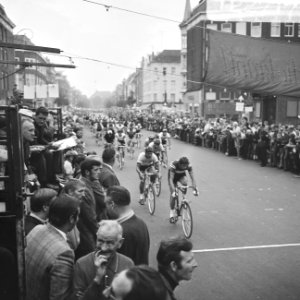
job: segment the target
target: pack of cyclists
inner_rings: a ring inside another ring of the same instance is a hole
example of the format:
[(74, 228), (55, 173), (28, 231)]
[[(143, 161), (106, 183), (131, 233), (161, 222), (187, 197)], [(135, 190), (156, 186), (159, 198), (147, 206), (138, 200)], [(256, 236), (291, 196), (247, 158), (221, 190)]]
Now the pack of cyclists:
[(136, 169), (139, 179), (139, 193), (140, 191), (139, 202), (141, 205), (145, 205), (144, 192), (145, 171), (151, 173), (150, 180), (154, 183), (157, 177), (161, 177), (161, 166), (167, 168), (170, 197), (169, 203), (170, 209), (169, 219), (170, 223), (176, 223), (176, 212), (174, 208), (175, 188), (179, 181), (182, 186), (187, 186), (189, 176), (193, 188), (197, 193), (197, 188), (193, 172), (193, 169), (188, 158), (184, 156), (172, 162), (168, 165), (167, 153), (171, 148), (171, 136), (165, 128), (159, 133), (147, 137), (142, 146), (142, 136), (141, 132), (142, 128), (141, 124), (130, 121), (110, 120), (104, 119), (100, 119), (95, 121), (93, 125), (93, 132), (96, 134), (97, 144), (99, 144), (102, 137), (104, 145), (112, 145), (116, 148), (117, 156), (122, 158), (124, 163), (125, 153), (125, 147), (130, 153), (131, 149), (144, 146), (137, 158)]

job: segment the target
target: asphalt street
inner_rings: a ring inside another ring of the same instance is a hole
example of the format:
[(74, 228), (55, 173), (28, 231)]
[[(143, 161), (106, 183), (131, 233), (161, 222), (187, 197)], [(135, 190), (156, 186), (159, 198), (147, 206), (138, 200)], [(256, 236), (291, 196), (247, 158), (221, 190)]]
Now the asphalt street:
[[(246, 300), (260, 299), (273, 300), (300, 299), (300, 179), (288, 172), (268, 167), (261, 168), (257, 162), (235, 159), (213, 150), (196, 146), (172, 139), (172, 148), (169, 154), (169, 161), (176, 159), (183, 155), (189, 157), (194, 170), (196, 180), (200, 194), (195, 198), (190, 190), (188, 195), (193, 210), (194, 222), (194, 231), (191, 239), (193, 243), (198, 267), (195, 271), (191, 281), (181, 283), (175, 292), (179, 299), (201, 300), (214, 300), (218, 299), (231, 300), (241, 299)], [(137, 151), (133, 160), (127, 157), (125, 167), (122, 171), (114, 167), (122, 185), (130, 190), (132, 199), (132, 206), (138, 216), (144, 219), (148, 226), (151, 237), (150, 264), (156, 268), (156, 261), (155, 257), (159, 242), (163, 238), (183, 233), (180, 224), (173, 225), (168, 222), (169, 210), (168, 204), (169, 194), (166, 168), (162, 172), (162, 192), (157, 201), (157, 206), (154, 216), (150, 216), (146, 206), (138, 205), (138, 177), (135, 170), (137, 155)], [(88, 151), (94, 150), (101, 155), (103, 148), (96, 145), (95, 139), (89, 130), (85, 128), (84, 137)], [(143, 140), (151, 133), (147, 131), (143, 131)]]

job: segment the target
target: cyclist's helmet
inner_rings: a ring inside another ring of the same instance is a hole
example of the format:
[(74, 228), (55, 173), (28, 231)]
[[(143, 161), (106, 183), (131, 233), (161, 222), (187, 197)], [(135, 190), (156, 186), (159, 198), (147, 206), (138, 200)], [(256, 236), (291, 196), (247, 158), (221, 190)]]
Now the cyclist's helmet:
[(155, 146), (156, 145), (160, 145), (160, 139), (156, 138), (154, 141)]
[(145, 149), (145, 153), (153, 153), (153, 148), (149, 146), (148, 145)]
[(120, 128), (116, 131), (119, 133), (122, 133), (123, 131), (124, 130)]
[(167, 129), (165, 128), (164, 127), (163, 132), (167, 132)]
[(149, 141), (153, 141), (154, 139), (154, 137), (150, 135), (148, 138)]

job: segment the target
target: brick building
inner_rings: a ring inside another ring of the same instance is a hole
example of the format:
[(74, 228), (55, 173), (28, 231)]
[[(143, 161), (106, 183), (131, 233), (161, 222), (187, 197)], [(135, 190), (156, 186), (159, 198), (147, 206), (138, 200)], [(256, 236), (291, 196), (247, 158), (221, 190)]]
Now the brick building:
[(190, 1), (186, 0), (184, 19), (180, 25), (182, 41), (181, 59), (182, 67), (183, 89), (183, 100), (186, 106), (191, 112), (195, 112), (204, 118), (225, 116), (234, 119), (238, 119), (241, 115), (235, 110), (236, 104), (242, 98), (245, 104), (253, 107), (253, 112), (248, 115), (251, 119), (266, 120), (271, 123), (278, 122), (292, 123), (297, 124), (300, 113), (300, 99), (284, 97), (276, 95), (262, 95), (248, 91), (246, 94), (245, 91), (231, 89), (201, 83), (204, 76), (206, 59), (208, 54), (206, 44), (206, 29), (210, 29), (265, 39), (273, 39), (279, 41), (285, 41), (293, 43), (300, 41), (300, 24), (296, 23), (246, 22), (234, 22), (216, 21), (208, 20), (206, 12), (207, 8), (207, 1), (200, 0), (197, 6), (192, 10), (190, 5)]

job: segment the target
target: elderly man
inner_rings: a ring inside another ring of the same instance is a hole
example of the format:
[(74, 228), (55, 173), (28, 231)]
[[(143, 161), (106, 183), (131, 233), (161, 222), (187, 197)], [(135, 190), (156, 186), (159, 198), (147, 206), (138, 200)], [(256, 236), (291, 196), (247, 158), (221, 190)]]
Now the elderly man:
[(129, 191), (125, 187), (121, 186), (111, 186), (107, 191), (106, 203), (107, 207), (107, 213), (110, 218), (116, 218), (122, 226), (123, 230), (124, 241), (118, 252), (123, 254), (129, 257), (134, 261), (135, 265), (144, 264), (148, 265), (149, 259), (148, 259), (150, 244), (150, 239), (148, 229), (146, 223), (141, 219), (136, 216), (130, 205), (131, 200)]
[(97, 234), (97, 240), (96, 251), (92, 252), (78, 260), (75, 267), (74, 280), (74, 295), (75, 299), (82, 299), (82, 298), (91, 300), (100, 298), (104, 289), (109, 286), (110, 286), (115, 275), (121, 271), (133, 266), (133, 261), (129, 258), (121, 254), (117, 253), (117, 249), (119, 249), (123, 243), (122, 228), (117, 221), (111, 220), (104, 220), (99, 223), (99, 228)]
[(63, 195), (52, 200), (49, 209), (49, 223), (45, 225), (38, 225), (27, 235), (27, 246), (25, 250), (26, 271), (27, 275), (26, 280), (27, 289), (26, 300), (32, 300), (51, 299), (62, 300), (69, 299), (72, 293), (72, 285), (74, 261), (74, 253), (67, 242), (67, 233), (71, 231), (77, 223), (79, 212), (79, 201), (67, 195)]
[(196, 261), (192, 252), (192, 248), (193, 246), (191, 242), (183, 237), (177, 237), (161, 241), (157, 255), (158, 268), (162, 278), (168, 291), (168, 296), (167, 300), (176, 300), (174, 293), (174, 289), (176, 288), (180, 281), (187, 280), (187, 281), (191, 279), (193, 271), (198, 265)]

